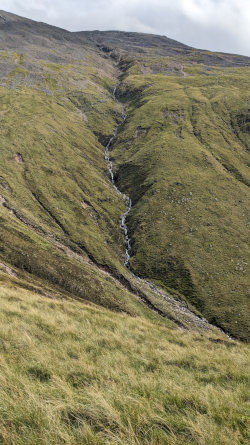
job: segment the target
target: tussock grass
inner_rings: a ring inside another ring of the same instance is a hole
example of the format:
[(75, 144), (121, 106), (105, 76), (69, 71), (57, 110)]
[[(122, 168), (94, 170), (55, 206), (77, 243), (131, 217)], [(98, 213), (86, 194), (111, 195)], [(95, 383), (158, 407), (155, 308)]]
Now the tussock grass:
[(157, 321), (150, 321), (139, 317), (135, 318), (84, 305), (75, 301), (61, 301), (48, 299), (13, 285), (2, 282), (0, 289), (1, 322), (0, 335), (1, 358), (0, 363), (0, 431), (2, 444), (28, 445), (41, 444), (95, 445), (106, 444), (207, 444), (234, 445), (247, 443), (247, 347), (210, 333), (205, 335), (168, 328)]

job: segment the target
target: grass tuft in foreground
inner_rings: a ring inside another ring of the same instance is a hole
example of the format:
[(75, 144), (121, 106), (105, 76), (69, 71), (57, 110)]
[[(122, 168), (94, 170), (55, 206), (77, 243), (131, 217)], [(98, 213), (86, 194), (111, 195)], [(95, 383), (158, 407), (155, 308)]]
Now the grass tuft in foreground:
[(166, 327), (159, 322), (112, 312), (75, 301), (48, 299), (3, 281), (0, 290), (1, 321), (0, 336), (1, 357), (0, 362), (0, 431), (1, 443), (8, 445), (50, 445), (55, 444), (80, 445), (112, 445), (201, 444), (235, 445), (247, 443), (247, 369), (248, 359), (246, 346), (211, 333), (202, 335)]

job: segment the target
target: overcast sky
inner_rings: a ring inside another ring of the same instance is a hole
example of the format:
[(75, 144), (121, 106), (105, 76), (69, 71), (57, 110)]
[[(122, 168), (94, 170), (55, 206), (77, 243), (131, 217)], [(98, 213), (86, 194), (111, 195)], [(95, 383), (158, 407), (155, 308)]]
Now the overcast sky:
[(146, 32), (164, 35), (195, 47), (205, 49), (243, 54), (250, 56), (250, 0), (0, 0), (0, 8), (35, 20), (41, 21), (73, 31), (98, 29), (103, 30), (120, 30)]

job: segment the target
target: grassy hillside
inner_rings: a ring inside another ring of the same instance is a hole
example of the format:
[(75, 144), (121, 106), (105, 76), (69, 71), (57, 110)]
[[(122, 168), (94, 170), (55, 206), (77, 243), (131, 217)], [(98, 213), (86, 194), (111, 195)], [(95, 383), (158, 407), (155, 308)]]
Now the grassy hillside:
[(132, 197), (133, 207), (128, 219), (129, 231), (132, 241), (132, 258), (130, 264), (135, 273), (154, 280), (159, 285), (179, 290), (210, 320), (241, 339), (249, 337), (248, 325), (249, 315), (247, 301), (249, 278), (249, 205), (249, 94), (249, 69), (232, 67), (223, 69), (184, 62), (175, 73), (167, 70), (173, 61), (161, 58), (158, 72), (154, 72), (158, 57), (150, 61), (145, 55), (137, 58), (126, 58), (121, 64), (124, 74), (119, 93), (126, 106), (128, 117), (120, 133), (112, 153), (115, 162), (118, 186)]
[[(239, 339), (248, 340), (246, 302), (248, 254), (247, 202), (249, 191), (249, 104), (247, 95), (249, 58), (197, 50), (167, 38), (136, 33), (96, 32), (73, 33), (0, 11), (0, 327), (0, 443), (4, 445), (241, 445), (248, 443), (248, 348), (208, 323), (203, 315)], [(127, 221), (132, 247), (130, 265), (135, 274), (124, 266), (125, 241), (121, 226), (121, 216), (127, 209), (127, 199), (112, 186), (104, 156), (105, 146), (120, 122), (117, 135), (110, 147), (118, 187), (132, 198), (133, 205)], [(116, 84), (120, 102), (111, 94)], [(124, 123), (122, 117), (124, 110), (128, 116)]]
[[(162, 316), (187, 326), (199, 327), (203, 322), (174, 300), (165, 300), (150, 289), (147, 284), (133, 277), (123, 265), (124, 240), (120, 225), (120, 218), (127, 205), (122, 196), (111, 185), (104, 156), (104, 145), (121, 119), (121, 108), (111, 95), (117, 80), (117, 69), (114, 64), (95, 48), (83, 44), (67, 33), (44, 25), (48, 41), (45, 50), (41, 52), (41, 31), (34, 22), (16, 19), (13, 26), (8, 14), (2, 27), (3, 39), (12, 49), (0, 51), (1, 68), (0, 75), (1, 131), (0, 175), (0, 269), (22, 281), (23, 286), (37, 289), (44, 295), (68, 296), (89, 301), (114, 310), (152, 318), (152, 309)], [(64, 46), (68, 39), (72, 52), (68, 53)], [(12, 50), (19, 47), (23, 41), (23, 53)], [(63, 54), (63, 60), (58, 60), (58, 54)]]
[[(120, 107), (113, 101), (111, 92), (116, 82), (115, 69), (88, 45), (83, 45), (69, 33), (10, 15), (2, 14), (6, 20), (2, 26), (2, 44), (8, 48), (0, 52), (1, 149), (0, 154), (0, 204), (1, 225), (0, 248), (2, 269), (9, 265), (19, 277), (23, 277), (26, 282), (34, 282), (48, 292), (68, 293), (114, 309), (130, 312), (126, 298), (134, 299), (120, 283), (111, 277), (121, 275), (124, 242), (120, 227), (120, 217), (127, 206), (121, 197), (117, 194), (110, 183), (104, 158), (104, 148), (97, 139), (103, 140), (110, 136), (120, 117)], [(83, 104), (87, 108), (88, 116), (80, 110)], [(43, 44), (45, 30), (47, 44)], [(18, 52), (22, 42), (22, 52)], [(137, 305), (137, 300), (132, 305)]]
[(123, 314), (117, 314), (72, 300), (50, 299), (23, 289), (0, 273), (1, 283), (1, 321), (0, 344), (1, 350), (0, 431), (1, 443), (8, 445), (60, 444), (77, 445), (92, 445), (111, 444), (115, 445), (198, 444), (238, 445), (247, 443), (247, 347), (214, 334), (187, 333), (172, 327), (167, 327), (155, 320), (149, 321), (142, 317), (133, 317)]
[[(247, 200), (249, 191), (248, 159), (249, 135), (248, 72), (249, 59), (235, 55), (226, 55), (197, 50), (166, 38), (134, 33), (73, 33), (2, 12), (0, 16), (0, 95), (1, 111), (0, 190), (0, 268), (21, 279), (23, 283), (50, 295), (73, 296), (118, 311), (150, 317), (152, 309), (160, 315), (184, 326), (200, 327), (203, 322), (186, 310), (186, 306), (197, 311), (239, 339), (248, 339), (246, 301), (248, 254)], [(118, 187), (132, 197), (133, 207), (128, 219), (129, 232), (132, 240), (131, 267), (136, 274), (153, 281), (164, 289), (165, 294), (132, 275), (123, 265), (125, 248), (124, 237), (120, 227), (121, 216), (126, 210), (127, 202), (111, 185), (104, 156), (104, 147), (122, 118), (122, 108), (112, 95), (113, 88), (119, 82), (118, 93), (126, 108), (127, 119), (112, 147)]]

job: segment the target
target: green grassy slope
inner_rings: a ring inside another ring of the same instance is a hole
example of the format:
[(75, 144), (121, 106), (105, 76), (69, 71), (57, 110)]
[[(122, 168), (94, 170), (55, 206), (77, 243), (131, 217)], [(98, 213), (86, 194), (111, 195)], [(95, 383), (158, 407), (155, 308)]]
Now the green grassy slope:
[[(175, 301), (172, 306), (151, 291), (148, 286), (134, 278), (123, 265), (124, 239), (120, 226), (120, 218), (127, 205), (122, 196), (117, 193), (111, 185), (104, 156), (104, 145), (121, 119), (121, 108), (111, 95), (117, 80), (117, 68), (95, 48), (80, 42), (66, 32), (42, 25), (45, 29), (47, 44), (43, 46), (41, 42), (40, 25), (23, 19), (7, 15), (2, 30), (2, 40), (8, 49), (0, 51), (1, 68), (0, 73), (1, 133), (0, 170), (0, 269), (21, 279), (23, 286), (34, 288), (46, 295), (70, 296), (134, 315), (138, 314), (151, 318), (156, 316), (152, 308), (187, 327), (190, 323), (194, 327), (201, 322), (181, 309), (181, 313), (174, 314)], [(20, 47), (22, 42), (22, 53), (13, 50)], [(58, 60), (60, 53), (64, 58)]]
[[(169, 73), (142, 74), (140, 67), (144, 59), (140, 62), (131, 60), (121, 66), (126, 69), (119, 93), (126, 106), (128, 117), (112, 153), (115, 163), (119, 187), (132, 197), (133, 207), (128, 220), (132, 244), (131, 265), (136, 274), (152, 279), (168, 288), (177, 289), (199, 308), (206, 317), (241, 339), (249, 336), (247, 302), (249, 251), (248, 245), (249, 235), (249, 94), (249, 68), (211, 68), (204, 74), (206, 67), (199, 65), (181, 65), (184, 75)], [(151, 65), (144, 55), (147, 65)]]
[[(56, 94), (49, 96), (41, 92), (20, 85), (17, 91), (11, 89), (1, 88), (0, 95), (2, 113), (1, 118), (1, 197), (2, 201), (1, 214), (4, 222), (1, 226), (2, 233), (1, 240), (2, 259), (33, 274), (47, 278), (63, 274), (58, 270), (61, 264), (54, 264), (52, 248), (47, 245), (60, 241), (87, 258), (87, 254), (97, 262), (115, 268), (119, 265), (123, 242), (119, 227), (119, 219), (125, 205), (112, 188), (106, 173), (106, 168), (103, 158), (103, 148), (98, 142), (92, 131), (88, 128), (71, 100), (64, 100), (64, 96)], [(69, 287), (72, 280), (71, 271), (66, 266), (64, 275), (65, 285)]]
[(178, 310), (174, 316), (175, 301), (171, 306), (143, 282), (134, 278), (123, 265), (124, 239), (120, 226), (121, 214), (126, 210), (126, 201), (112, 188), (103, 154), (105, 145), (122, 118), (122, 108), (112, 96), (113, 87), (120, 80), (118, 92), (125, 104), (128, 117), (112, 148), (119, 187), (132, 197), (133, 208), (128, 220), (132, 243), (131, 268), (141, 276), (151, 279), (180, 299), (180, 295), (212, 321), (238, 338), (247, 339), (246, 281), (247, 255), (247, 210), (249, 123), (247, 91), (249, 58), (200, 51), (161, 37), (129, 33), (73, 33), (1, 12), (0, 72), (1, 134), (0, 167), (0, 261), (2, 270), (9, 266), (26, 284), (30, 283), (50, 294), (71, 295), (112, 309), (150, 316), (150, 311), (142, 302), (152, 306), (160, 313), (187, 325), (189, 316)]
[[(247, 153), (249, 126), (247, 97), (247, 59), (237, 56), (201, 52), (169, 40), (150, 36), (118, 33), (120, 47), (110, 51), (109, 45), (117, 41), (117, 33), (108, 33), (108, 42), (101, 33), (75, 34), (0, 11), (0, 352), (0, 444), (9, 445), (245, 445), (248, 439), (247, 373), (248, 369), (248, 346), (231, 339), (199, 317), (198, 310), (239, 338), (246, 340), (246, 300), (243, 292), (246, 280)], [(125, 105), (128, 116), (111, 148), (119, 187), (130, 194), (134, 204), (127, 223), (132, 239), (131, 265), (136, 272), (158, 284), (158, 288), (130, 273), (124, 266), (124, 237), (120, 227), (120, 218), (127, 205), (123, 197), (111, 185), (104, 156), (104, 146), (122, 118), (122, 108), (112, 96), (112, 90), (119, 79), (118, 93)], [(221, 69), (219, 64), (242, 66)], [(201, 58), (207, 65), (196, 64)]]
[[(1, 69), (0, 73), (1, 131), (0, 171), (1, 219), (1, 262), (14, 268), (17, 274), (25, 280), (38, 282), (52, 291), (65, 292), (115, 309), (131, 311), (136, 301), (129, 310), (127, 299), (133, 299), (122, 285), (95, 264), (105, 267), (115, 275), (121, 274), (124, 243), (120, 227), (120, 216), (127, 206), (110, 184), (103, 153), (105, 149), (96, 138), (108, 139), (120, 118), (120, 108), (112, 99), (112, 90), (116, 82), (116, 73), (114, 67), (89, 46), (78, 42), (70, 33), (3, 13), (6, 20), (2, 26), (2, 37), (7, 49), (0, 52)], [(22, 53), (13, 50), (22, 45)], [(87, 114), (80, 110), (86, 108)], [(48, 39), (45, 46), (43, 39)]]
[(17, 284), (7, 281), (0, 273), (1, 285), (1, 315), (0, 346), (1, 350), (0, 429), (1, 444), (10, 445), (80, 444), (93, 445), (109, 444), (118, 445), (206, 444), (238, 445), (247, 443), (247, 366), (248, 362), (247, 347), (213, 334), (186, 333), (140, 317), (133, 318), (124, 314), (117, 314), (73, 301), (53, 300), (19, 288)]

